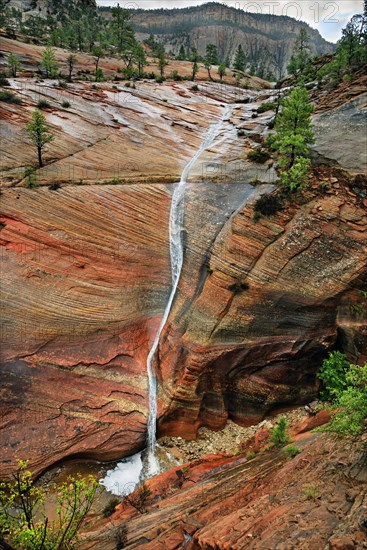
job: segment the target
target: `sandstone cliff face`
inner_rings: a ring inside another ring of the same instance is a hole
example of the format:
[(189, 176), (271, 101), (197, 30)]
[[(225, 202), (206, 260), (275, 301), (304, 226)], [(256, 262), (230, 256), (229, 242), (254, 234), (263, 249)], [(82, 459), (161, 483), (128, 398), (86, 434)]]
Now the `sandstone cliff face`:
[[(316, 390), (314, 374), (328, 348), (337, 342), (353, 361), (367, 357), (367, 325), (359, 291), (366, 286), (367, 231), (366, 205), (346, 176), (325, 175), (331, 192), (321, 195), (317, 189), (324, 177), (317, 178), (302, 204), (291, 204), (276, 216), (254, 222), (248, 183), (254, 176), (269, 185), (275, 181), (275, 170), (270, 162), (258, 168), (247, 160), (247, 152), (257, 146), (271, 113), (252, 119), (252, 110), (272, 92), (263, 93), (254, 104), (234, 104), (256, 94), (204, 82), (196, 94), (187, 83), (139, 84), (135, 90), (103, 83), (95, 90), (90, 83), (76, 83), (63, 90), (50, 81), (38, 84), (27, 78), (12, 81), (12, 88), (22, 99), (23, 105), (1, 103), (2, 131), (5, 137), (2, 176), (0, 240), (2, 247), (2, 393), (1, 406), (2, 476), (13, 472), (17, 458), (29, 459), (32, 470), (38, 473), (61, 458), (86, 456), (106, 460), (128, 455), (144, 446), (147, 414), (146, 357), (162, 315), (171, 285), (169, 258), (168, 225), (172, 186), (202, 141), (210, 124), (217, 121), (225, 102), (234, 103), (210, 147), (191, 171), (185, 204), (184, 269), (172, 312), (161, 340), (156, 365), (160, 381), (159, 405), (160, 431), (193, 437), (200, 424), (220, 429), (228, 417), (245, 424), (258, 420), (268, 411), (312, 398)], [(46, 98), (52, 107), (43, 111), (56, 137), (45, 153), (46, 167), (36, 172), (40, 187), (26, 190), (22, 175), (24, 166), (35, 162), (35, 154), (26, 138), (25, 126), (39, 98)], [(57, 181), (63, 186), (56, 192), (46, 186)], [(65, 98), (72, 106), (66, 111), (60, 105)], [(41, 50), (26, 44), (27, 52)]]
[(285, 74), (291, 56), (294, 50), (295, 40), (301, 28), (306, 28), (310, 36), (311, 54), (320, 54), (334, 51), (334, 46), (322, 38), (318, 32), (307, 25), (289, 17), (269, 15), (265, 5), (263, 14), (249, 13), (241, 9), (237, 9), (218, 3), (209, 3), (202, 6), (184, 9), (147, 11), (139, 10), (133, 14), (133, 21), (138, 31), (147, 36), (151, 33), (158, 35), (159, 40), (165, 44), (167, 51), (171, 50), (177, 55), (182, 45), (189, 54), (192, 47), (196, 47), (201, 55), (205, 55), (207, 44), (213, 43), (217, 46), (220, 57), (224, 60), (228, 58), (233, 61), (237, 47), (241, 44), (246, 54), (249, 69), (252, 65), (258, 70), (263, 70), (265, 74), (270, 71), (278, 77)]
[[(367, 221), (366, 211), (359, 199), (346, 189), (331, 195), (314, 197), (299, 210), (291, 207), (274, 217), (254, 222), (251, 205), (239, 209), (219, 234), (210, 252), (209, 271), (197, 286), (193, 285), (192, 264), (186, 263), (174, 308), (161, 343), (158, 366), (160, 374), (161, 392), (164, 405), (159, 423), (161, 432), (194, 437), (198, 426), (203, 424), (214, 429), (222, 428), (228, 417), (242, 424), (260, 420), (266, 413), (275, 408), (307, 401), (315, 395), (317, 388), (314, 375), (326, 351), (337, 342), (340, 331), (346, 332), (346, 325), (360, 328), (360, 336), (356, 340), (353, 354), (356, 361), (361, 353), (366, 354), (366, 311), (353, 313), (353, 306), (359, 294), (348, 290), (366, 287)], [(196, 234), (195, 229), (187, 227), (188, 233)]]
[(38, 473), (63, 457), (83, 456), (106, 460), (118, 458), (144, 446), (148, 399), (145, 360), (159, 322), (159, 315), (166, 300), (170, 273), (167, 237), (167, 224), (170, 201), (170, 193), (162, 186), (105, 187), (91, 186), (83, 188), (73, 187), (53, 192), (46, 188), (35, 190), (8, 190), (3, 193), (0, 240), (2, 247), (2, 294), (1, 409), (2, 475), (9, 473), (14, 467), (15, 458), (29, 458), (33, 471)]

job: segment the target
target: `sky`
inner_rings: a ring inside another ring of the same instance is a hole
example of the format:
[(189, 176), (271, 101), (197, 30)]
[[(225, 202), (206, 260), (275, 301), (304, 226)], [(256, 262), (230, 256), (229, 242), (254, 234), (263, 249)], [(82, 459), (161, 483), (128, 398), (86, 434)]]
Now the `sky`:
[[(340, 38), (342, 29), (346, 24), (353, 14), (363, 12), (363, 0), (298, 0), (294, 1), (288, 0), (221, 0), (221, 3), (231, 7), (242, 9), (246, 11), (268, 14), (283, 15), (287, 15), (306, 22), (311, 26), (318, 29), (321, 35), (326, 39), (332, 42), (336, 42)], [(207, 3), (207, 0), (134, 0), (118, 0), (121, 7), (136, 9), (177, 8), (189, 7)], [(97, 0), (98, 6), (112, 6), (117, 5), (117, 0)]]

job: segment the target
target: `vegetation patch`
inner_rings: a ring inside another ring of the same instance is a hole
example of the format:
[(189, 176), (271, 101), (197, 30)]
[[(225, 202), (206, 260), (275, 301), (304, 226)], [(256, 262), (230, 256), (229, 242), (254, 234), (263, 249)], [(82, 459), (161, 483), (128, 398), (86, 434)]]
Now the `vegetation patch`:
[(277, 105), (276, 104), (275, 102), (269, 101), (261, 104), (257, 111), (258, 114), (262, 114), (263, 113), (271, 110), (275, 110)]
[(283, 449), (287, 453), (290, 458), (294, 458), (296, 456), (301, 452), (299, 448), (300, 447), (298, 447), (294, 445), (289, 445)]
[(0, 74), (0, 86), (1, 86), (5, 87), (10, 86), (10, 82), (9, 81), (5, 76), (4, 74)]
[(37, 104), (37, 108), (40, 109), (46, 109), (51, 107), (50, 103), (46, 100), (44, 99), (40, 99)]
[(324, 362), (318, 377), (323, 383), (323, 388), (321, 392), (322, 399), (327, 400), (333, 410), (332, 419), (328, 425), (321, 429), (332, 433), (339, 437), (347, 437), (358, 438), (363, 434), (367, 417), (367, 363), (363, 366), (359, 366), (350, 364), (342, 353), (337, 351), (329, 354), (329, 356)]
[(285, 417), (280, 417), (280, 418), (276, 426), (272, 429), (270, 437), (270, 442), (274, 445), (278, 447), (284, 446), (290, 442), (290, 437), (288, 431), (289, 423)]
[(249, 289), (249, 287), (248, 283), (244, 282), (236, 282), (228, 287), (228, 289), (232, 292), (237, 293), (245, 291)]
[(268, 152), (259, 147), (259, 148), (249, 152), (247, 156), (247, 158), (251, 161), (259, 164), (263, 164), (268, 160), (270, 159), (270, 156)]
[(34, 485), (32, 473), (27, 468), (27, 462), (18, 461), (19, 468), (12, 481), (0, 484), (0, 532), (7, 542), (14, 547), (32, 550), (62, 550), (74, 548), (78, 540), (78, 533), (92, 506), (98, 484), (90, 475), (86, 480), (79, 476), (69, 477), (58, 489), (55, 520), (50, 520), (47, 515), (45, 506), (46, 496), (45, 490)]
[(22, 103), (20, 98), (16, 96), (13, 92), (6, 90), (1, 90), (0, 93), (0, 101), (12, 104), (16, 104), (20, 105)]
[(255, 213), (258, 213), (265, 216), (269, 216), (274, 215), (278, 212), (283, 209), (283, 204), (281, 200), (278, 196), (274, 195), (264, 194), (256, 202), (254, 208)]
[(116, 497), (112, 498), (111, 498), (104, 508), (102, 512), (103, 516), (106, 518), (110, 517), (114, 512), (116, 507), (120, 502), (120, 499)]

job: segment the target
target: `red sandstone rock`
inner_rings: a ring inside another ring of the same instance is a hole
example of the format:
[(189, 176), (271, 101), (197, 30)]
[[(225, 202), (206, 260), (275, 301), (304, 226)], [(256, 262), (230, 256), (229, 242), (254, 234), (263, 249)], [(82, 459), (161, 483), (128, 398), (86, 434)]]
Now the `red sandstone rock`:
[(329, 550), (353, 550), (357, 547), (352, 536), (347, 535), (339, 537), (335, 537), (329, 540)]
[(160, 319), (159, 314), (165, 304), (170, 270), (167, 241), (170, 195), (163, 186), (139, 187), (124, 186), (90, 187), (70, 187), (54, 192), (46, 188), (34, 190), (6, 190), (1, 197), (3, 227), (1, 233), (3, 270), (2, 274), (3, 326), (1, 356), (1, 416), (2, 476), (12, 473), (17, 458), (28, 459), (32, 470), (37, 474), (57, 461), (68, 457), (83, 456), (102, 460), (117, 459), (144, 447), (148, 403), (147, 392), (146, 357)]
[[(366, 501), (366, 478), (360, 478), (358, 501), (353, 502), (345, 500), (345, 493), (354, 487), (355, 480), (347, 476), (340, 476), (340, 469), (330, 469), (330, 462), (336, 460), (348, 469), (359, 460), (360, 455), (355, 445), (344, 447), (324, 435), (308, 433), (299, 437), (297, 444), (302, 452), (293, 459), (289, 459), (283, 450), (274, 449), (260, 453), (249, 462), (242, 456), (223, 459), (212, 457), (187, 465), (187, 474), (193, 482), (188, 486), (180, 486), (175, 481), (177, 468), (148, 481), (152, 495), (145, 514), (126, 515), (123, 509), (116, 511), (109, 522), (103, 521), (86, 534), (90, 542), (82, 543), (82, 549), (96, 550), (102, 547), (106, 550), (114, 550), (114, 532), (119, 525), (124, 524), (128, 527), (127, 548), (146, 549), (180, 546), (185, 533), (188, 548), (199, 550), (271, 550), (275, 548), (302, 550), (323, 550), (331, 544), (349, 544), (355, 537), (362, 549), (367, 541), (366, 535), (358, 528)], [(303, 494), (307, 484), (316, 486), (319, 492), (319, 499), (309, 499)], [(329, 546), (347, 550), (348, 546)]]
[[(366, 212), (357, 199), (348, 198), (343, 187), (343, 195), (310, 197), (310, 201), (297, 211), (293, 206), (270, 218), (264, 218), (254, 224), (252, 206), (248, 205), (238, 211), (224, 227), (213, 245), (209, 264), (210, 272), (197, 290), (189, 286), (195, 266), (187, 259), (174, 307), (162, 338), (159, 362), (162, 406), (159, 424), (160, 433), (194, 437), (198, 426), (204, 425), (216, 430), (224, 425), (228, 417), (243, 425), (255, 423), (276, 407), (311, 401), (319, 390), (315, 374), (327, 352), (339, 336), (351, 361), (363, 360), (367, 347), (367, 312), (353, 313), (352, 305), (359, 292), (350, 290), (354, 285), (361, 289), (367, 279), (367, 234), (362, 230), (367, 224)], [(194, 218), (187, 228), (189, 234), (196, 234)], [(353, 216), (353, 228), (349, 224)]]
[(331, 417), (330, 413), (325, 410), (321, 410), (313, 417), (308, 418), (303, 421), (300, 426), (295, 426), (295, 433), (302, 433), (310, 431), (318, 427), (320, 427), (326, 424), (330, 421)]

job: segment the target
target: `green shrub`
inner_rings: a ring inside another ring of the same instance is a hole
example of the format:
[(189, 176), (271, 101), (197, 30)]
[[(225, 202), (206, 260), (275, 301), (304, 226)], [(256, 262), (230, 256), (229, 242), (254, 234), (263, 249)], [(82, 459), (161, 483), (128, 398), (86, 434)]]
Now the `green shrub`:
[(30, 188), (34, 188), (38, 186), (36, 174), (36, 170), (31, 166), (30, 166), (25, 167), (25, 168), (23, 176), (26, 181), (27, 187)]
[(296, 456), (301, 452), (299, 448), (300, 447), (298, 447), (294, 445), (288, 445), (288, 446), (284, 448), (285, 452), (287, 453), (290, 458), (294, 458)]
[(12, 547), (30, 550), (46, 549), (50, 550), (75, 548), (78, 538), (78, 532), (92, 506), (98, 484), (90, 475), (88, 479), (84, 479), (80, 476), (70, 477), (58, 487), (56, 507), (53, 515), (57, 518), (54, 522), (48, 517), (45, 502), (47, 495), (44, 489), (34, 485), (32, 473), (27, 470), (27, 462), (19, 461), (19, 468), (9, 483), (0, 483), (0, 533)]
[(2, 73), (0, 76), (0, 86), (1, 86), (5, 87), (10, 86), (10, 82), (9, 81)]
[(256, 211), (255, 210), (253, 217), (253, 221), (256, 223), (261, 219), (261, 215), (260, 212)]
[(228, 287), (228, 289), (232, 292), (237, 293), (245, 291), (249, 289), (249, 286), (247, 282), (236, 282)]
[(107, 518), (111, 516), (114, 512), (116, 507), (120, 502), (120, 499), (116, 497), (113, 498), (112, 497), (103, 509), (102, 513), (105, 518)]
[(65, 100), (66, 101), (63, 101), (61, 105), (62, 105), (62, 107), (66, 109), (70, 108), (71, 105), (69, 101)]
[(319, 496), (319, 491), (317, 487), (315, 485), (309, 484), (304, 487), (302, 492), (303, 492), (304, 497), (308, 500), (314, 500), (318, 498)]
[(42, 109), (50, 108), (51, 107), (50, 103), (46, 100), (42, 99), (40, 99), (37, 104), (37, 108)]
[(264, 164), (270, 157), (269, 153), (265, 151), (260, 147), (250, 152), (249, 152), (247, 156), (248, 159), (253, 162), (260, 164)]
[(166, 78), (163, 76), (158, 76), (156, 79), (156, 83), (159, 83), (160, 84), (166, 81)]
[(49, 190), (56, 191), (61, 188), (61, 186), (59, 182), (55, 182), (49, 185)]
[(276, 103), (274, 102), (269, 101), (261, 104), (257, 111), (258, 114), (261, 114), (268, 111), (277, 109), (276, 108)]
[(18, 105), (22, 103), (20, 98), (16, 96), (13, 92), (6, 90), (2, 91), (1, 89), (0, 94), (0, 101), (12, 104), (18, 104)]
[(95, 73), (95, 81), (98, 82), (103, 82), (105, 80), (103, 70), (100, 68), (98, 68)]
[(179, 75), (177, 70), (173, 70), (170, 76), (174, 81), (181, 81), (183, 80), (181, 76)]
[(350, 437), (357, 438), (363, 433), (367, 417), (367, 364), (360, 366), (349, 364), (344, 355), (339, 352), (329, 353), (329, 358), (324, 361), (323, 366), (318, 376), (323, 381), (324, 389), (321, 393), (323, 399), (329, 399), (335, 409), (332, 419), (328, 425), (322, 430), (333, 433), (338, 437)]
[(333, 401), (340, 396), (340, 394), (347, 388), (347, 380), (346, 378), (349, 367), (349, 363), (346, 358), (345, 355), (337, 351), (330, 353), (328, 359), (324, 360), (322, 367), (317, 377), (323, 382), (324, 389), (320, 392), (321, 399), (328, 401)]
[(283, 446), (290, 442), (290, 438), (288, 432), (289, 424), (285, 417), (280, 417), (280, 418), (276, 426), (271, 430), (270, 441), (276, 446)]
[(275, 214), (282, 209), (283, 205), (280, 199), (275, 195), (264, 194), (257, 200), (254, 207), (254, 211), (259, 213), (265, 216), (270, 216)]
[(311, 165), (311, 161), (304, 157), (298, 157), (293, 166), (289, 168), (285, 171), (281, 171), (280, 174), (281, 178), (280, 182), (283, 186), (291, 191), (299, 191), (304, 188), (307, 184), (307, 176), (310, 170)]
[(191, 87), (191, 90), (194, 91), (199, 91), (199, 86), (197, 84), (193, 84)]

